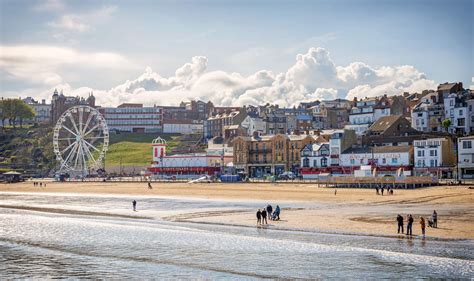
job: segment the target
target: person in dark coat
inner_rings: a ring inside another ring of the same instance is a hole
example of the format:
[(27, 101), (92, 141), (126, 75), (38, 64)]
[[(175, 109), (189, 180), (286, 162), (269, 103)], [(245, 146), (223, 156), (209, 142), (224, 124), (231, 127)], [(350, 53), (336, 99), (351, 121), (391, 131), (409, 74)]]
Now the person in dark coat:
[(271, 219), (273, 210), (272, 206), (269, 204), (266, 208), (268, 218)]
[(136, 211), (136, 207), (137, 203), (136, 200), (134, 200), (132, 201), (133, 211)]
[(438, 218), (437, 213), (434, 209), (432, 216), (433, 222), (433, 227), (436, 228), (437, 228), (437, 224)]
[(411, 214), (408, 216), (407, 223), (407, 231), (406, 235), (408, 235), (412, 236), (412, 228), (414, 220)]
[(257, 220), (257, 224), (261, 224), (261, 211), (259, 208), (256, 214)]
[(262, 224), (268, 224), (267, 221), (267, 213), (265, 209), (266, 208), (262, 209), (261, 214), (262, 218), (261, 220)]
[(399, 214), (397, 216), (398, 228), (398, 232), (399, 234), (401, 230), (402, 235), (404, 232), (404, 221), (403, 217)]

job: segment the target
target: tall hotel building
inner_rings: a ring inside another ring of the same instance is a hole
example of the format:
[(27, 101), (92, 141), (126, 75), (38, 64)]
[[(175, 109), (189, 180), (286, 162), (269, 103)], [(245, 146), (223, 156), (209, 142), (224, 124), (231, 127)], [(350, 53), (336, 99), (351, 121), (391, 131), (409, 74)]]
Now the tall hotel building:
[(114, 130), (124, 132), (151, 133), (157, 133), (162, 132), (163, 126), (163, 112), (162, 108), (157, 106), (145, 107), (141, 104), (124, 103), (115, 108), (116, 107), (111, 107), (99, 108), (99, 110), (106, 120), (109, 130)]

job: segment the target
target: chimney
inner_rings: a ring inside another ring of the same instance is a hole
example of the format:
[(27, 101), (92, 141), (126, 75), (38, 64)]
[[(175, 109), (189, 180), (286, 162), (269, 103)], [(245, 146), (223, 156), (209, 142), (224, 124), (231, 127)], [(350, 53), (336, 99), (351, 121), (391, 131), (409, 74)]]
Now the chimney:
[(47, 103), (46, 102), (45, 99), (42, 99), (42, 103), (43, 105)]

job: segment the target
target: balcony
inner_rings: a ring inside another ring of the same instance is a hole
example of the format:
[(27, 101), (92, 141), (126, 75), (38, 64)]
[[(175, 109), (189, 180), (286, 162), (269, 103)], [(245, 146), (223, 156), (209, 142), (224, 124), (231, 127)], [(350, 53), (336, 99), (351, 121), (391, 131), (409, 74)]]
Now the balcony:
[(247, 163), (250, 164), (271, 164), (272, 162), (268, 160), (251, 160)]
[(252, 153), (257, 153), (255, 154), (262, 153), (271, 153), (272, 151), (272, 149), (271, 148), (267, 148), (265, 149), (250, 149), (249, 152)]

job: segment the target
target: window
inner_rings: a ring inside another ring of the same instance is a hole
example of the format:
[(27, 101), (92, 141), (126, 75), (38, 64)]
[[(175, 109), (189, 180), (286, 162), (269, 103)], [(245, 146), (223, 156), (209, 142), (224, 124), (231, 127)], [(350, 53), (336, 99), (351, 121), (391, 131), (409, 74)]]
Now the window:
[(392, 162), (391, 160), (392, 164), (398, 164), (398, 158), (392, 158)]
[(452, 98), (450, 101), (450, 106), (454, 106), (454, 101)]
[(430, 156), (437, 156), (437, 150), (430, 150)]
[(472, 142), (470, 141), (463, 141), (463, 149), (468, 149), (472, 148)]
[(417, 167), (422, 167), (422, 161), (420, 160), (418, 160)]
[(327, 167), (327, 158), (322, 158), (321, 161), (321, 166), (323, 167)]
[(386, 158), (383, 158), (382, 161), (383, 164), (386, 164)]
[(351, 165), (354, 165), (355, 163), (355, 159), (351, 159), (350, 161)]
[(313, 160), (313, 167), (317, 167), (318, 165), (317, 164), (317, 160), (315, 160), (317, 159)]
[(463, 116), (463, 110), (461, 110), (463, 109), (459, 110), (459, 115), (462, 116)]
[(424, 157), (424, 151), (422, 150), (418, 150), (418, 157)]
[(303, 161), (303, 167), (309, 167), (309, 159), (308, 158), (304, 158)]
[(458, 121), (458, 126), (465, 126), (465, 118), (460, 118), (456, 121)]
[(436, 167), (436, 160), (430, 160), (430, 167)]

